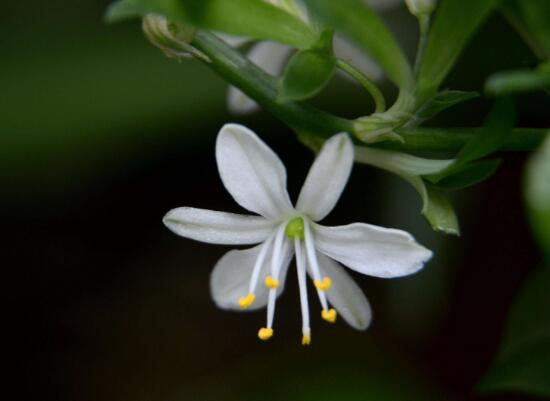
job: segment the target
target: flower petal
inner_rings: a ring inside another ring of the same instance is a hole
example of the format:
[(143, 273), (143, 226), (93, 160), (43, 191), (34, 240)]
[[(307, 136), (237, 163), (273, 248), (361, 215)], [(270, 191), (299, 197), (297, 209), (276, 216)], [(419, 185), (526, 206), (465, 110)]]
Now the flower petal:
[[(232, 250), (226, 253), (217, 263), (210, 277), (210, 288), (212, 297), (217, 306), (223, 309), (243, 310), (239, 304), (239, 298), (248, 295), (250, 280), (254, 266), (260, 252), (261, 245), (245, 250)], [(260, 280), (256, 288), (254, 302), (245, 310), (256, 310), (265, 307), (268, 301), (268, 297), (269, 289), (263, 284), (263, 279), (271, 273), (271, 259), (273, 248), (272, 245), (261, 268), (259, 276)], [(284, 256), (279, 278), (280, 284), (278, 290), (278, 296), (282, 293), (284, 286), (289, 265), (293, 255), (293, 247), (287, 247), (288, 251)]]
[[(291, 47), (275, 42), (265, 41), (261, 41), (252, 46), (247, 55), (250, 61), (269, 74), (277, 76), (283, 71), (285, 64), (292, 51)], [(237, 88), (230, 86), (228, 93), (228, 107), (231, 112), (238, 114), (247, 114), (256, 111), (259, 107), (257, 103)]]
[(326, 294), (329, 302), (338, 312), (341, 317), (352, 327), (359, 330), (364, 330), (369, 326), (372, 319), (372, 313), (371, 308), (363, 292), (348, 273), (336, 262), (324, 255), (318, 252), (317, 256), (322, 277), (330, 277), (332, 281), (332, 285)]
[(226, 124), (218, 135), (216, 146), (216, 157), (221, 178), (227, 190), (240, 205), (249, 210), (268, 218), (277, 219), (292, 213), (293, 209), (286, 188), (286, 172), (282, 163), (275, 153), (250, 130), (241, 125), (233, 124)]
[(314, 162), (310, 170), (303, 186), (297, 202), (296, 209), (307, 214), (312, 220), (316, 221), (320, 220), (330, 213), (336, 204), (348, 180), (353, 165), (354, 153), (353, 146), (347, 134), (341, 133), (330, 138), (324, 145)]
[(254, 244), (264, 241), (272, 233), (275, 228), (275, 224), (262, 217), (242, 215), (187, 207), (182, 207), (171, 210), (167, 213), (163, 219), (163, 223), (174, 233), (183, 237), (209, 243), (235, 245)]
[(331, 227), (325, 227), (318, 225), (313, 225), (314, 230), (315, 244), (319, 251), (348, 267), (363, 274), (384, 278), (400, 277), (416, 273), (431, 258), (432, 252), (417, 243), (411, 235), (404, 231), (360, 223), (356, 223), (345, 226)]

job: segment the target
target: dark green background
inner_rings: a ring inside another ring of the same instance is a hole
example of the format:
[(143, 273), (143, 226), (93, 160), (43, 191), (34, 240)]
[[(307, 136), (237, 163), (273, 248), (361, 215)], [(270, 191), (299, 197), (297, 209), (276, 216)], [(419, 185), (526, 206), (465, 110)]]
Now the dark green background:
[[(137, 22), (111, 26), (101, 22), (106, 1), (33, 1), (4, 4), (0, 29), (0, 215), (3, 238), (1, 255), (6, 365), (10, 373), (6, 399), (71, 401), (290, 400), (340, 401), (385, 400), (527, 400), (526, 396), (475, 397), (472, 389), (485, 372), (497, 350), (507, 313), (518, 289), (539, 258), (529, 235), (520, 192), (525, 155), (508, 155), (502, 169), (492, 180), (454, 196), (461, 220), (463, 236), (455, 239), (431, 232), (419, 213), (420, 201), (413, 189), (397, 178), (358, 164), (340, 204), (326, 222), (331, 225), (359, 221), (405, 229), (436, 253), (434, 258), (419, 275), (393, 281), (357, 277), (374, 307), (374, 323), (367, 332), (355, 332), (342, 322), (330, 327), (319, 319), (314, 301), (312, 347), (301, 347), (297, 285), (293, 278), (277, 306), (275, 336), (270, 343), (259, 343), (255, 334), (264, 321), (264, 312), (242, 314), (217, 311), (208, 294), (209, 271), (227, 248), (202, 244), (176, 237), (161, 225), (162, 215), (171, 208), (184, 205), (240, 212), (223, 188), (216, 171), (213, 147), (217, 131), (227, 121), (244, 123), (260, 134), (280, 154), (288, 169), (291, 194), (297, 194), (313, 156), (284, 126), (263, 112), (251, 117), (230, 116), (225, 110), (225, 84), (197, 61), (170, 61), (143, 39)], [(500, 69), (533, 66), (535, 59), (501, 18), (493, 17), (469, 47), (445, 85), (453, 89), (480, 90), (487, 75)], [(371, 111), (369, 98), (350, 84), (336, 80), (316, 103), (348, 117)], [(479, 126), (491, 102), (482, 98), (444, 114), (433, 125)], [(520, 126), (547, 126), (548, 98), (538, 94), (519, 98)], [(411, 54), (416, 36), (414, 21), (402, 8), (387, 17)]]

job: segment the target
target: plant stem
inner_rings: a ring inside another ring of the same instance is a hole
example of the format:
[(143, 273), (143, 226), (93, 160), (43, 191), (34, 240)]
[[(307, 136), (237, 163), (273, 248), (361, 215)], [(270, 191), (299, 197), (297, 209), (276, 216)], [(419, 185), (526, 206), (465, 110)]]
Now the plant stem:
[(341, 69), (361, 84), (366, 91), (371, 95), (375, 103), (375, 112), (378, 113), (384, 112), (386, 109), (386, 104), (385, 99), (382, 93), (378, 87), (367, 77), (359, 70), (352, 65), (342, 60), (338, 59), (336, 63), (337, 67)]
[[(301, 102), (279, 102), (278, 97), (278, 82), (276, 78), (264, 72), (239, 52), (231, 47), (211, 33), (198, 31), (192, 45), (209, 57), (209, 61), (201, 60), (227, 81), (241, 90), (256, 101), (266, 110), (297, 131), (302, 131), (323, 138), (327, 138), (339, 132), (346, 132), (355, 135), (353, 120), (338, 117)], [(395, 131), (403, 138), (405, 142), (385, 142), (370, 146), (405, 151), (440, 151), (457, 152), (475, 135), (479, 132), (479, 128), (456, 128), (452, 129), (430, 128), (400, 128)], [(514, 130), (512, 135), (502, 149), (508, 151), (525, 151), (534, 150), (543, 140), (549, 131), (545, 129), (523, 129), (519, 128)]]
[(430, 16), (424, 14), (419, 16), (418, 20), (419, 24), (419, 41), (416, 55), (415, 59), (414, 72), (415, 76), (418, 76), (424, 56), (425, 50), (427, 45), (429, 34), (430, 20)]

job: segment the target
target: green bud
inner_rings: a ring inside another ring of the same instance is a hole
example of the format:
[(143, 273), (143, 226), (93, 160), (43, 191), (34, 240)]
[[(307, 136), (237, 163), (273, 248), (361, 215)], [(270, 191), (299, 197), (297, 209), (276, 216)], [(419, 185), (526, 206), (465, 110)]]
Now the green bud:
[(195, 28), (183, 24), (170, 22), (165, 17), (154, 14), (147, 14), (143, 19), (142, 27), (145, 35), (152, 44), (159, 48), (169, 57), (178, 59), (184, 57), (193, 56), (204, 60), (209, 61), (208, 57), (192, 46), (190, 44), (194, 38), (195, 32)]

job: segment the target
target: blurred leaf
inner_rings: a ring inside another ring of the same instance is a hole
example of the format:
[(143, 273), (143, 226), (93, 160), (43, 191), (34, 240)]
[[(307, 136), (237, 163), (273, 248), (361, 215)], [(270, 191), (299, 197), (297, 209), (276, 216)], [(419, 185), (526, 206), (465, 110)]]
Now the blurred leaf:
[(334, 73), (336, 60), (333, 55), (321, 50), (314, 49), (310, 50), (304, 50), (297, 53), (291, 58), (286, 68), (280, 84), (280, 101), (304, 100), (313, 96), (323, 89), (325, 85), (329, 82)]
[(460, 230), (457, 217), (453, 207), (443, 192), (435, 188), (427, 186), (426, 189), (426, 196), (424, 200), (424, 207), (423, 214), (430, 224), (433, 230), (443, 232), (447, 234), (460, 235)]
[(515, 17), (519, 17), (525, 24), (529, 32), (529, 34), (533, 36), (545, 53), (546, 60), (550, 58), (550, 25), (548, 24), (550, 13), (550, 1), (546, 0), (516, 0), (508, 2), (518, 15)]
[(485, 87), (485, 91), (489, 94), (495, 96), (550, 89), (550, 73), (542, 68), (537, 70), (521, 70), (505, 71), (499, 72), (491, 76), (487, 81)]
[(470, 92), (454, 90), (446, 90), (439, 92), (425, 103), (421, 107), (413, 118), (418, 122), (429, 120), (441, 112), (454, 106), (480, 96), (477, 92), (470, 91)]
[(509, 98), (497, 98), (493, 109), (489, 115), (486, 123), (479, 133), (468, 142), (457, 155), (455, 163), (443, 172), (429, 176), (428, 179), (432, 182), (438, 183), (444, 178), (463, 170), (466, 165), (473, 161), (480, 159), (497, 151), (502, 147), (511, 134), (515, 121), (515, 107), (513, 101)]
[(449, 190), (463, 189), (474, 185), (484, 181), (494, 175), (501, 163), (501, 160), (484, 160), (476, 162), (470, 163), (461, 167), (454, 173), (444, 178), (437, 183), (437, 187)]
[(411, 85), (413, 79), (410, 65), (402, 50), (392, 34), (374, 11), (372, 11), (362, 0), (304, 0), (311, 12), (327, 26), (334, 29), (348, 37), (368, 52), (373, 58), (379, 62), (390, 79), (400, 87), (407, 87)]
[(453, 66), (468, 41), (498, 4), (499, 0), (442, 0), (436, 10), (424, 56), (420, 68), (418, 79), (417, 95), (419, 99), (421, 105), (435, 93)]
[(526, 182), (526, 190), (525, 194), (532, 228), (541, 247), (548, 257), (550, 257), (550, 134), (541, 147), (532, 157), (528, 164)]
[(478, 386), (479, 392), (512, 391), (522, 391), (530, 394), (549, 397), (550, 393), (550, 293), (550, 268), (545, 268), (534, 272), (526, 283), (511, 310), (504, 338), (494, 363), (485, 377)]
[(190, 24), (200, 28), (223, 32), (235, 35), (244, 36), (260, 39), (268, 39), (283, 43), (299, 48), (309, 48), (317, 39), (317, 34), (301, 19), (268, 2), (253, 0), (203, 0), (199, 1), (193, 0), (122, 0), (111, 5), (107, 12), (107, 20), (116, 20), (138, 9), (142, 15), (149, 13), (158, 13), (174, 21)]
[(139, 4), (137, 4), (131, 0), (120, 0), (110, 4), (107, 9), (105, 16), (107, 22), (117, 22), (136, 17), (143, 16), (147, 11), (144, 7)]

